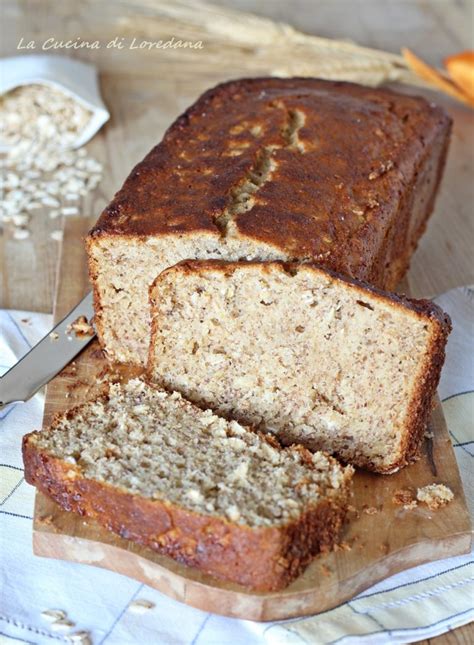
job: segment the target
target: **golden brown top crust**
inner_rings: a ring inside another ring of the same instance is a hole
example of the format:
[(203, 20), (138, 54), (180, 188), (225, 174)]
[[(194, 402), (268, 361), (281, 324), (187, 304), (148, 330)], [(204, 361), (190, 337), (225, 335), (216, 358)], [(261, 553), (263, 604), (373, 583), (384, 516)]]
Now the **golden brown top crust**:
[(280, 248), (291, 258), (315, 258), (340, 269), (342, 257), (348, 267), (365, 256), (370, 263), (371, 250), (380, 248), (389, 221), (397, 212), (400, 201), (415, 178), (420, 164), (429, 152), (434, 138), (450, 128), (450, 119), (443, 111), (421, 98), (398, 94), (389, 90), (307, 78), (258, 78), (228, 82), (208, 91), (169, 128), (163, 139), (132, 172), (91, 233), (91, 239), (101, 235), (155, 236), (203, 231), (219, 236), (250, 237)]

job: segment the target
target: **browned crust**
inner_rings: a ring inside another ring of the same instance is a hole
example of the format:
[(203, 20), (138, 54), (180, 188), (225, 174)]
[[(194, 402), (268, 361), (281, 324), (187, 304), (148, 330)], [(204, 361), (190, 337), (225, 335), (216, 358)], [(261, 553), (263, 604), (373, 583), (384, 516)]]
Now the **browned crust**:
[[(285, 252), (289, 259), (314, 259), (333, 269), (387, 288), (393, 288), (404, 272), (432, 207), (444, 163), (451, 121), (441, 109), (419, 97), (398, 94), (383, 88), (369, 88), (354, 84), (307, 78), (259, 78), (231, 81), (209, 90), (168, 129), (162, 142), (136, 167), (90, 233), (88, 245), (98, 239), (118, 236), (126, 239), (205, 232), (218, 237), (222, 234), (215, 220), (229, 203), (232, 189), (251, 168), (263, 144), (280, 146), (278, 171), (274, 178), (259, 189), (259, 199), (251, 210), (234, 218), (239, 237), (267, 243)], [(444, 153), (437, 153), (434, 176), (430, 178), (426, 203), (420, 205), (420, 225), (410, 233), (412, 197), (435, 145), (441, 139)], [(299, 134), (309, 148), (295, 160), (295, 152), (286, 148), (283, 133), (288, 115), (296, 108), (308, 117)], [(254, 140), (246, 133), (230, 136), (231, 126), (246, 121), (263, 127), (262, 140)], [(250, 145), (239, 157), (225, 157), (230, 138)], [(379, 172), (387, 162), (394, 164), (371, 180), (368, 175)]]
[[(418, 385), (409, 404), (406, 427), (399, 458), (389, 465), (383, 468), (369, 460), (359, 459), (351, 463), (360, 467), (382, 474), (390, 474), (409, 464), (416, 459), (430, 415), (445, 356), (445, 349), (448, 336), (452, 328), (450, 317), (438, 305), (427, 299), (410, 299), (405, 296), (387, 292), (362, 281), (344, 276), (313, 263), (262, 262), (258, 261), (240, 262), (229, 262), (218, 260), (185, 260), (163, 271), (150, 286), (150, 302), (153, 312), (157, 306), (153, 293), (156, 286), (170, 273), (176, 272), (187, 273), (198, 273), (206, 271), (220, 271), (228, 275), (235, 271), (257, 266), (265, 273), (276, 268), (293, 275), (302, 269), (329, 277), (336, 281), (358, 290), (362, 299), (368, 293), (386, 303), (412, 312), (425, 321), (433, 330), (428, 348), (418, 376)], [(152, 314), (151, 337), (147, 370), (150, 378), (153, 370), (153, 346), (158, 333), (158, 318)]]
[[(326, 498), (308, 509), (300, 518), (284, 526), (254, 528), (233, 523), (224, 519), (199, 514), (162, 500), (154, 500), (131, 494), (117, 487), (85, 478), (78, 466), (70, 464), (36, 447), (35, 438), (39, 433), (33, 432), (23, 437), (23, 457), (26, 481), (59, 504), (61, 508), (93, 519), (106, 528), (124, 538), (150, 548), (183, 564), (197, 568), (208, 574), (260, 591), (271, 591), (283, 588), (299, 575), (318, 552), (330, 549), (337, 541), (346, 513), (351, 487), (352, 470), (346, 468), (344, 483), (336, 495)], [(80, 406), (65, 413), (68, 418), (72, 418)], [(52, 430), (63, 415), (58, 415), (51, 427)], [(310, 453), (299, 446), (300, 451), (311, 459)], [(273, 446), (277, 442), (270, 437)]]
[(416, 460), (424, 437), (434, 403), (433, 403), (445, 358), (445, 353), (448, 336), (452, 328), (451, 321), (448, 315), (444, 314), (443, 319), (438, 315), (430, 315), (430, 319), (433, 324), (433, 333), (431, 337), (430, 346), (426, 353), (425, 364), (420, 370), (418, 381), (418, 386), (414, 393), (409, 407), (407, 427), (404, 443), (401, 452), (401, 459), (392, 466), (394, 471)]

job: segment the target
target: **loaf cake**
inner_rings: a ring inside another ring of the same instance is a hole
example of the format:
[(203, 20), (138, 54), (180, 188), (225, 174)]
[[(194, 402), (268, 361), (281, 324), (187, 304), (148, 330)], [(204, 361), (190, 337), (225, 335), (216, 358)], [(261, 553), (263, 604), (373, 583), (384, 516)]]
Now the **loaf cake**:
[(148, 287), (160, 271), (184, 259), (194, 259), (315, 261), (344, 274), (392, 290), (404, 274), (431, 211), (445, 161), (451, 123), (444, 111), (423, 99), (359, 85), (306, 78), (259, 78), (230, 81), (210, 90), (174, 122), (161, 141), (132, 172), (87, 238), (90, 274), (94, 290), (97, 334), (109, 360), (135, 364), (145, 363), (149, 342)]
[(149, 358), (149, 377), (164, 387), (179, 391), (190, 400), (213, 409), (217, 413), (274, 433), (283, 444), (299, 443), (312, 450), (323, 448), (347, 462), (381, 473), (391, 473), (410, 462), (415, 456), (425, 429), (444, 358), (446, 341), (450, 328), (449, 318), (432, 302), (403, 299), (311, 265), (249, 262), (187, 261), (166, 270), (156, 279), (150, 291), (152, 304), (152, 336)]
[(229, 422), (191, 404), (178, 394), (162, 391), (136, 378), (122, 386), (114, 383), (106, 395), (57, 417), (50, 429), (25, 435), (23, 449), (26, 480), (58, 503), (63, 509), (93, 518), (113, 532), (215, 576), (259, 590), (273, 590), (283, 587), (299, 574), (318, 551), (330, 548), (338, 536), (349, 499), (352, 469), (342, 467), (332, 458), (322, 453), (312, 454), (301, 446), (283, 450), (276, 442), (233, 421)]

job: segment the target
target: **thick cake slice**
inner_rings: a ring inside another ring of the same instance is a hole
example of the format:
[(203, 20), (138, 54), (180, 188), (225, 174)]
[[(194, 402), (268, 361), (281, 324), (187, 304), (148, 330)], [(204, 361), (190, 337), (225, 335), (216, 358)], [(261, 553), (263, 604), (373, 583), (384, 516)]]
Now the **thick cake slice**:
[(300, 443), (308, 448), (328, 450), (348, 462), (382, 473), (394, 472), (414, 458), (425, 429), (444, 358), (446, 341), (450, 328), (449, 318), (435, 305), (428, 301), (406, 300), (340, 277), (311, 265), (286, 265), (282, 263), (236, 263), (189, 261), (168, 269), (159, 276), (151, 289), (152, 311), (152, 339), (149, 357), (149, 374), (152, 379), (221, 414), (272, 432), (285, 444)]
[(94, 288), (96, 329), (101, 343), (111, 361), (139, 364), (146, 361), (150, 332), (148, 288), (160, 271), (184, 259), (194, 259), (315, 261), (331, 269), (386, 289), (394, 288), (404, 274), (432, 208), (446, 158), (451, 123), (444, 111), (423, 99), (378, 88), (307, 78), (261, 78), (230, 81), (210, 90), (173, 123), (162, 140), (132, 172), (87, 238), (91, 282)]
[(332, 458), (320, 453), (312, 454), (302, 447), (283, 449), (276, 442), (233, 421), (229, 422), (191, 404), (176, 393), (164, 392), (136, 378), (123, 386), (111, 384), (109, 394), (59, 416), (48, 430), (24, 436), (23, 449), (26, 479), (65, 509), (93, 518), (113, 532), (215, 576), (260, 590), (281, 589), (300, 573), (319, 550), (330, 548), (337, 539), (348, 501), (352, 468), (343, 468)]

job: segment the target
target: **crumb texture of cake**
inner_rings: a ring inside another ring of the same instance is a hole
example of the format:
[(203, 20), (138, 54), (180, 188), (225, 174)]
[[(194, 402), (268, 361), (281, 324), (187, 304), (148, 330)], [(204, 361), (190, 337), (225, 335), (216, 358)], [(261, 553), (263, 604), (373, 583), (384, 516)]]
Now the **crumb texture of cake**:
[(111, 361), (144, 364), (149, 342), (148, 287), (160, 271), (188, 257), (197, 259), (315, 261), (331, 269), (385, 288), (394, 288), (404, 274), (431, 212), (446, 158), (451, 122), (443, 111), (423, 99), (353, 84), (306, 78), (261, 78), (230, 81), (208, 91), (171, 126), (162, 140), (132, 172), (87, 238), (90, 274), (94, 289), (97, 332), (102, 345)]
[(443, 484), (431, 484), (418, 489), (417, 492), (416, 497), (418, 501), (427, 505), (430, 510), (436, 510), (447, 504), (454, 499), (454, 495), (450, 488)]
[(25, 435), (23, 447), (26, 479), (65, 508), (93, 518), (110, 530), (213, 575), (258, 589), (272, 589), (284, 586), (303, 570), (314, 555), (322, 549), (329, 549), (338, 537), (348, 502), (352, 469), (340, 466), (336, 460), (322, 453), (312, 454), (301, 446), (282, 449), (274, 439), (253, 431), (234, 421), (227, 421), (208, 410), (201, 410), (175, 393), (165, 392), (136, 378), (123, 385), (111, 384), (108, 394), (58, 417), (50, 429)]
[(393, 472), (413, 459), (423, 435), (441, 370), (450, 320), (437, 306), (427, 301), (409, 301), (337, 276), (312, 265), (273, 263), (228, 263), (208, 261), (187, 261), (167, 270), (158, 277), (150, 291), (152, 306), (152, 336), (148, 369), (150, 378), (164, 387), (179, 391), (190, 400), (213, 409), (219, 414), (272, 432), (285, 444), (300, 443), (312, 450), (328, 450), (349, 463), (380, 472)]

